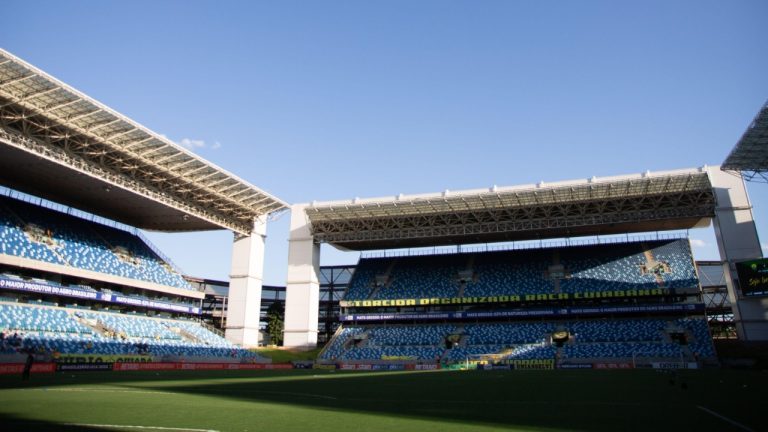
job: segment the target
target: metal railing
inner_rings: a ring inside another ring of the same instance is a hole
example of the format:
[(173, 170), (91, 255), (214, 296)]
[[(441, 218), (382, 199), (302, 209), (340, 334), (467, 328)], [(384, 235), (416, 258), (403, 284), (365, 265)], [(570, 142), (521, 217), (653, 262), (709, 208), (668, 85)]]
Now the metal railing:
[(361, 252), (360, 258), (379, 258), (402, 257), (437, 255), (446, 255), (470, 253), (520, 250), (541, 249), (557, 247), (561, 248), (598, 245), (634, 243), (644, 241), (677, 240), (688, 238), (688, 231), (683, 232), (659, 233), (640, 235), (633, 235), (579, 238), (570, 238), (551, 240), (530, 240), (499, 244), (494, 244), (459, 246), (390, 250)]

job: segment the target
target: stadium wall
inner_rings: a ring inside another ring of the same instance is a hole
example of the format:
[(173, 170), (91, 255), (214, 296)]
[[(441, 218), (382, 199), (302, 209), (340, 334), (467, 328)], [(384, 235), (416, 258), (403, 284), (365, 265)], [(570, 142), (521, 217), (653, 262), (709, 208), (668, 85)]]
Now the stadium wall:
[(708, 171), (716, 198), (717, 206), (715, 210), (714, 226), (719, 252), (723, 263), (723, 268), (730, 301), (733, 306), (734, 320), (739, 339), (745, 341), (768, 341), (768, 297), (747, 298), (741, 293), (736, 269), (736, 262), (762, 257), (762, 251), (757, 233), (752, 211), (752, 206), (748, 196), (745, 183), (743, 178), (721, 170), (717, 167), (709, 167)]

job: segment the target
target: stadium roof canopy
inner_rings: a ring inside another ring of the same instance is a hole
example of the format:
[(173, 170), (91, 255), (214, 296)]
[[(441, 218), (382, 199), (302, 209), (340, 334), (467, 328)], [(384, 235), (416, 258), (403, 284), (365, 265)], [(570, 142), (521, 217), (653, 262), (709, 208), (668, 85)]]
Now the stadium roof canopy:
[(737, 143), (721, 166), (721, 170), (734, 171), (740, 171), (746, 180), (750, 180), (759, 179), (768, 182), (768, 102), (766, 102), (741, 138)]
[(251, 233), (254, 219), (287, 208), (286, 203), (195, 155), (169, 140), (83, 94), (0, 48), (0, 184), (143, 229), (166, 231), (194, 231), (226, 228), (243, 234)]
[(363, 250), (482, 243), (576, 236), (683, 229), (707, 225), (714, 214), (715, 200), (706, 168), (665, 172), (531, 185), (417, 195), (307, 204), (305, 209), (315, 240), (350, 250)]

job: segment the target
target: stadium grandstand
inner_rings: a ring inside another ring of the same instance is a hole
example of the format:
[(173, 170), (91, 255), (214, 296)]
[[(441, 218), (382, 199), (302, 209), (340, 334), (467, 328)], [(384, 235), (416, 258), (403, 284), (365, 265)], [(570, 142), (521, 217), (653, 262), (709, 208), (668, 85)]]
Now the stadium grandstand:
[[(261, 287), (267, 220), (289, 209), (288, 204), (182, 148), (10, 54), (0, 50), (0, 183), (5, 189), (0, 201), (0, 287), (8, 355), (36, 349), (60, 356), (140, 356), (147, 361), (201, 361), (256, 362), (264, 360), (244, 349), (260, 345), (261, 314), (270, 303), (285, 300), (285, 346), (309, 350), (330, 337), (319, 359), (325, 362), (448, 365), (478, 361), (542, 367), (630, 367), (665, 362), (699, 366), (717, 363), (705, 309), (713, 297), (702, 297), (701, 284), (686, 230), (714, 226), (722, 260), (718, 264), (731, 307), (731, 330), (743, 341), (768, 340), (768, 328), (759, 291), (748, 293), (739, 286), (738, 263), (762, 258), (744, 180), (728, 171), (739, 164), (515, 186), (292, 205), (286, 287)], [(230, 283), (186, 277), (140, 234), (140, 230), (183, 232), (226, 228), (234, 233)], [(364, 253), (357, 265), (331, 270), (330, 285), (341, 285), (344, 292), (320, 290), (326, 275), (320, 267), (320, 244)], [(763, 109), (729, 158), (763, 139)], [(428, 253), (448, 245), (454, 253)]]
[[(268, 361), (247, 349), (258, 342), (259, 297), (245, 300), (247, 291), (260, 290), (264, 234), (268, 217), (287, 208), (285, 203), (92, 99), (7, 52), (0, 50), (0, 247), (0, 325), (3, 362), (17, 362), (30, 352), (42, 360), (62, 362), (153, 362), (256, 363)], [(237, 299), (222, 332), (200, 320), (204, 293), (184, 278), (182, 272), (141, 234), (141, 230), (178, 232), (223, 229), (235, 232), (231, 296)]]
[(400, 256), (361, 259), (342, 304), (347, 313), (341, 316), (344, 327), (321, 355), (321, 360), (350, 362), (361, 361), (385, 363), (392, 360), (449, 364), (480, 360), (517, 365), (534, 363), (539, 367), (580, 367), (598, 365), (626, 367), (673, 361), (701, 365), (718, 363), (704, 315), (698, 280), (688, 239), (671, 237), (665, 240), (608, 239), (606, 243), (497, 251), (467, 252), (439, 255)]
[[(740, 259), (762, 256), (754, 225), (743, 180), (713, 166), (695, 169), (487, 189), (297, 205), (293, 207), (289, 264), (296, 269), (317, 259), (317, 243), (327, 243), (340, 249), (364, 251), (341, 303), (341, 327), (319, 356), (322, 362), (385, 368), (397, 363), (443, 367), (470, 362), (542, 368), (567, 367), (647, 367), (663, 363), (695, 368), (718, 363), (705, 311), (713, 297), (702, 300), (702, 289), (686, 231), (714, 224), (723, 260), (717, 264), (723, 272)], [(312, 345), (312, 332), (305, 330), (314, 307), (300, 300), (291, 305), (292, 287), (313, 291), (305, 276), (289, 272), (286, 314), (286, 343)], [(768, 338), (765, 321), (748, 312), (750, 300), (738, 294), (735, 302), (743, 313), (730, 320), (736, 333), (746, 341)], [(739, 293), (733, 280), (723, 287), (731, 293)], [(452, 253), (435, 254), (437, 247), (451, 246)]]

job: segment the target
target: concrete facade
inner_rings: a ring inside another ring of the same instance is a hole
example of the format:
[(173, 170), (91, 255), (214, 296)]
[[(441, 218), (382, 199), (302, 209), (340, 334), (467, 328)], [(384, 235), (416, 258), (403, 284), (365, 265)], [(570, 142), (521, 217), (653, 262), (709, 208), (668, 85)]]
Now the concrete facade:
[(312, 349), (316, 347), (318, 334), (318, 313), (320, 296), (319, 281), (320, 245), (314, 242), (306, 215), (304, 205), (293, 205), (291, 209), (291, 214), (289, 244), (288, 269), (286, 283), (286, 300), (284, 336), (284, 346), (293, 348)]
[(265, 242), (266, 234), (266, 216), (254, 220), (254, 227), (251, 235), (247, 236), (235, 234), (233, 245), (229, 292), (229, 306), (226, 323), (225, 336), (230, 342), (247, 347), (256, 347), (259, 343), (259, 326), (261, 295), (263, 275)]
[(739, 286), (735, 263), (741, 261), (762, 257), (762, 251), (755, 224), (751, 205), (743, 178), (731, 172), (725, 172), (716, 167), (707, 167), (708, 172), (716, 198), (716, 216), (714, 220), (714, 227), (720, 255), (723, 262), (723, 270), (728, 291), (729, 300), (733, 306), (734, 319), (739, 340), (748, 341), (761, 341), (768, 340), (768, 298), (764, 297), (747, 298), (742, 295)]

